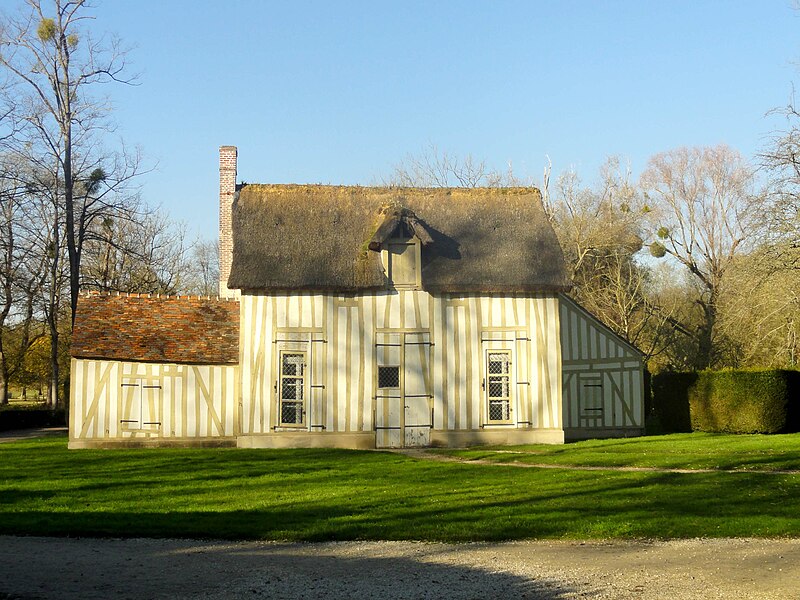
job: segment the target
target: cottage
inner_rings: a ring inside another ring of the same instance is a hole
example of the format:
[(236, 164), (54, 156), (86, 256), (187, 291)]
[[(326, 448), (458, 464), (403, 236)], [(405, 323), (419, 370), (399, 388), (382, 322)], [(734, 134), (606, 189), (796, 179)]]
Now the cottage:
[(426, 189), (308, 185), (236, 185), (236, 147), (220, 148), (220, 299), (87, 295), (79, 301), (72, 350), (70, 448), (128, 444), (208, 444), (247, 447), (407, 447), (481, 444), (560, 443), (570, 439), (635, 435), (643, 432), (643, 361), (640, 353), (570, 299), (563, 256), (536, 188)]

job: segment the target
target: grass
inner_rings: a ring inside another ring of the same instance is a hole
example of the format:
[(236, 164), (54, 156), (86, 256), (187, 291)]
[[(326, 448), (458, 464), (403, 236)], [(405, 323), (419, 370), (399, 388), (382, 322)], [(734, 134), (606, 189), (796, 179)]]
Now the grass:
[(564, 445), (532, 445), (509, 447), (485, 447), (470, 449), (458, 449), (436, 450), (437, 453), (453, 456), (468, 460), (480, 460), (498, 463), (519, 463), (576, 466), (621, 467), (628, 466), (673, 469), (706, 469), (756, 471), (785, 470), (800, 470), (800, 435), (730, 435), (694, 433), (648, 437), (606, 440), (591, 440)]
[(11, 384), (9, 387), (8, 393), (9, 405), (0, 405), (0, 410), (6, 409), (33, 408), (47, 408), (46, 397), (38, 392), (36, 386), (27, 388), (27, 393), (25, 398), (22, 397), (23, 387)]
[(537, 460), (550, 456), (584, 465), (591, 458), (593, 445), (598, 443), (609, 464), (618, 464), (627, 453), (629, 464), (646, 459), (664, 464), (677, 447), (683, 465), (707, 464), (697, 458), (710, 448), (717, 448), (716, 462), (726, 465), (758, 465), (761, 471), (695, 473), (587, 471), (433, 462), (385, 452), (330, 450), (156, 449), (67, 451), (63, 436), (0, 444), (0, 534), (175, 537), (296, 540), (423, 540), (452, 542), (538, 538), (662, 538), (744, 536), (800, 536), (800, 475), (765, 473), (765, 469), (797, 465), (800, 436), (696, 436), (692, 435), (576, 444), (556, 448), (527, 447), (538, 452)]
[(50, 408), (45, 402), (34, 400), (9, 399), (9, 401), (6, 405), (0, 404), (0, 412), (4, 411), (19, 410), (37, 410)]

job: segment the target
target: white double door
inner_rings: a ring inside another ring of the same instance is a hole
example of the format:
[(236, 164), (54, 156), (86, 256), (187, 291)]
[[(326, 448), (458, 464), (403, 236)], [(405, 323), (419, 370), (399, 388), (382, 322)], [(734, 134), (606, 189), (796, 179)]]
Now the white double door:
[(382, 381), (379, 375), (376, 399), (376, 446), (388, 448), (413, 447), (424, 447), (430, 445), (430, 434), (432, 426), (432, 396), (429, 383), (430, 337), (427, 332), (406, 332), (380, 335), (378, 343), (378, 369), (380, 374), (387, 373), (392, 376), (388, 369), (397, 369), (398, 380), (395, 388), (394, 381)]

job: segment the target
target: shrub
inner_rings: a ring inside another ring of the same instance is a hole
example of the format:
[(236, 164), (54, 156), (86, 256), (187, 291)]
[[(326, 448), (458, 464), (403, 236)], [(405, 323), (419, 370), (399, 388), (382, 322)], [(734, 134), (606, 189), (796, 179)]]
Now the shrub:
[(650, 418), (658, 423), (660, 431), (664, 433), (671, 433), (692, 432), (689, 403), (689, 389), (697, 379), (697, 373), (678, 373), (666, 372), (652, 376), (652, 398), (653, 406), (650, 412)]
[(800, 406), (797, 401), (800, 390), (800, 375), (797, 371), (775, 370), (725, 370), (694, 373), (665, 373), (653, 376), (653, 413), (665, 431), (681, 432), (694, 430), (708, 432), (751, 433), (771, 433), (800, 431)]
[(66, 425), (66, 417), (64, 409), (55, 410), (36, 408), (13, 408), (0, 411), (0, 431), (35, 428), (53, 426), (62, 426)]

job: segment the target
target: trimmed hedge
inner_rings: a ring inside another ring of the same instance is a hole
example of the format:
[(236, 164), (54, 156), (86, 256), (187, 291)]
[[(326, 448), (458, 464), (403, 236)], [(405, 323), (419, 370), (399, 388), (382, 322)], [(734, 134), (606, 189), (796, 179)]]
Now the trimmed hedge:
[(66, 416), (64, 410), (37, 409), (21, 408), (13, 408), (0, 411), (0, 431), (4, 431), (66, 425)]
[(652, 417), (665, 432), (684, 432), (693, 431), (739, 433), (780, 433), (800, 431), (800, 372), (784, 370), (725, 370), (690, 373), (662, 373), (654, 376), (652, 384), (653, 396)]

